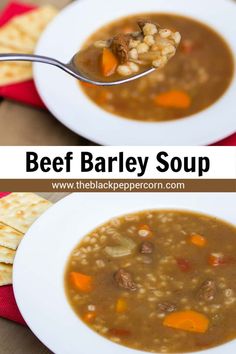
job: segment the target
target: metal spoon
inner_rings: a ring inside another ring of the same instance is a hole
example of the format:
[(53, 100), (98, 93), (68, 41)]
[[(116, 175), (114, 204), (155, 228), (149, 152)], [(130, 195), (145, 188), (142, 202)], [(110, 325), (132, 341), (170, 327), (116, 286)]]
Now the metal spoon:
[(105, 82), (93, 80), (81, 73), (75, 64), (75, 59), (78, 54), (77, 52), (72, 58), (68, 64), (65, 64), (55, 59), (48, 57), (38, 55), (18, 54), (0, 54), (0, 61), (16, 61), (37, 62), (42, 63), (50, 65), (55, 66), (64, 71), (70, 75), (81, 81), (99, 86), (113, 86), (129, 82), (147, 75), (156, 70), (151, 68), (144, 71), (133, 76), (125, 78), (120, 80)]

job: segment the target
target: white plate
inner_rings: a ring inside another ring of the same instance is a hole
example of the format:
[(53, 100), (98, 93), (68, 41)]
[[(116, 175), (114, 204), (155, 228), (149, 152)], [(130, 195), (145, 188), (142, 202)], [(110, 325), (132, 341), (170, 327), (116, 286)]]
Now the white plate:
[[(34, 65), (34, 76), (39, 93), (47, 107), (56, 118), (73, 131), (97, 143), (107, 145), (203, 145), (212, 143), (225, 137), (236, 131), (236, 110), (235, 106), (236, 88), (236, 77), (227, 92), (219, 101), (206, 110), (187, 118), (173, 121), (158, 123), (146, 123), (127, 119), (108, 113), (90, 101), (82, 91), (75, 80), (57, 69), (39, 64)], [(136, 13), (153, 12), (169, 12), (189, 16), (206, 23), (219, 31), (229, 43), (234, 54), (236, 54), (236, 28), (235, 24), (236, 12), (236, 4), (229, 0), (198, 0), (189, 2), (189, 0), (149, 0), (141, 1), (127, 0), (123, 1), (111, 0), (82, 0), (76, 2), (64, 9), (48, 28), (42, 37), (38, 45), (37, 54), (48, 55), (67, 63), (76, 51), (77, 52), (88, 36), (101, 26), (117, 18)]]
[[(65, 266), (72, 250), (84, 235), (112, 217), (139, 210), (158, 208), (169, 208), (188, 209), (214, 215), (232, 223), (236, 224), (235, 205), (235, 194), (189, 193), (170, 193), (166, 194), (144, 193), (128, 194), (96, 193), (82, 193), (71, 195), (50, 208), (41, 218), (36, 221), (25, 236), (17, 252), (14, 264), (13, 283), (17, 303), (24, 318), (31, 329), (40, 340), (54, 352), (58, 354), (144, 354), (143, 352), (130, 349), (116, 344), (100, 336), (87, 327), (76, 315), (67, 301), (64, 290), (64, 276)], [(233, 341), (210, 350), (200, 352), (204, 354), (236, 354), (236, 341)]]

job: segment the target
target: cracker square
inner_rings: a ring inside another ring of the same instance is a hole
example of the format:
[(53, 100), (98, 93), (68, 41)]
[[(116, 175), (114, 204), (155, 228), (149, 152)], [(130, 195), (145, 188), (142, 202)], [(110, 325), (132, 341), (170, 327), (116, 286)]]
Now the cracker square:
[(52, 205), (52, 203), (41, 197), (33, 193), (11, 193), (11, 194), (1, 199), (0, 200), (0, 222), (10, 226), (15, 229), (23, 233), (25, 233), (37, 218)]
[(13, 250), (2, 246), (0, 246), (0, 262), (8, 264), (13, 264), (14, 258), (16, 253), (17, 252)]
[(35, 45), (36, 44), (34, 39), (27, 34), (23, 32), (20, 31), (17, 27), (13, 25), (11, 21), (7, 23), (7, 24), (0, 28), (0, 44), (5, 46), (14, 48), (16, 51), (20, 50), (25, 52), (26, 53), (31, 53), (34, 51)]
[(45, 5), (38, 8), (20, 16), (15, 17), (11, 22), (15, 27), (19, 29), (19, 31), (29, 35), (36, 41), (38, 40), (41, 34), (44, 30), (46, 27), (58, 13), (58, 10), (53, 6), (49, 5)]
[(0, 246), (3, 246), (9, 248), (13, 250), (16, 250), (22, 239), (23, 235), (24, 234), (12, 228), (11, 227), (0, 222)]
[(13, 268), (12, 265), (11, 265), (0, 263), (0, 286), (12, 284), (12, 272)]
[(33, 77), (32, 69), (32, 65), (29, 63), (25, 63), (23, 66), (22, 63), (12, 62), (1, 62), (0, 65), (0, 86), (8, 85), (26, 81), (32, 79)]

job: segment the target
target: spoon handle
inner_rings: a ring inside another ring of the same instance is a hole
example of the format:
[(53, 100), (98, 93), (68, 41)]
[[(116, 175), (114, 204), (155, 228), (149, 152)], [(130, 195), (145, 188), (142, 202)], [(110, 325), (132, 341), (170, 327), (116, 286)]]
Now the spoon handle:
[(0, 54), (0, 62), (7, 61), (17, 61), (36, 62), (51, 65), (59, 68), (79, 80), (84, 81), (88, 81), (87, 79), (82, 76), (79, 72), (75, 71), (73, 67), (69, 64), (65, 64), (55, 59), (48, 57), (39, 55), (21, 54), (9, 54), (5, 53), (7, 54)]
[(64, 64), (55, 59), (43, 56), (38, 55), (22, 54), (0, 54), (0, 61), (19, 61), (38, 62), (43, 63), (60, 67), (60, 68), (64, 67)]

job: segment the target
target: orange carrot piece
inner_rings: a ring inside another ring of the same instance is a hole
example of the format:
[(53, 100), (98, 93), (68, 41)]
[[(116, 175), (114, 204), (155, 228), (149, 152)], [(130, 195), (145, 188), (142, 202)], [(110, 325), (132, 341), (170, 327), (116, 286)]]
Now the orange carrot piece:
[(222, 266), (227, 265), (234, 265), (236, 262), (236, 258), (231, 256), (226, 256), (220, 253), (211, 253), (208, 258), (208, 264), (214, 267)]
[(205, 237), (199, 234), (193, 234), (192, 236), (191, 234), (190, 240), (193, 244), (199, 247), (204, 247), (206, 245), (206, 241), (207, 242)]
[(118, 61), (116, 57), (112, 52), (112, 51), (107, 48), (104, 48), (103, 50), (101, 64), (101, 68), (102, 74), (106, 77), (108, 77), (115, 73), (115, 71), (118, 65)]
[(180, 50), (186, 54), (191, 54), (193, 52), (195, 45), (195, 44), (192, 40), (184, 39), (186, 40), (182, 41), (180, 48)]
[(163, 325), (169, 327), (176, 329), (184, 330), (187, 331), (200, 333), (204, 333), (208, 330), (209, 324), (209, 319), (204, 315), (198, 312), (189, 310), (187, 311), (181, 311), (172, 313), (166, 316), (163, 322)]
[(217, 256), (213, 254), (210, 254), (208, 258), (208, 264), (212, 266), (217, 266), (221, 264), (221, 261), (222, 257)]
[(139, 230), (142, 230), (151, 231), (151, 230), (148, 224), (142, 224), (139, 226)]
[(96, 87), (96, 85), (86, 82), (82, 82), (81, 80), (81, 85), (85, 87), (92, 88), (92, 87)]
[(191, 103), (191, 97), (184, 91), (177, 90), (173, 90), (163, 93), (162, 93), (154, 97), (154, 103), (158, 106), (166, 108), (175, 108), (186, 109), (190, 107)]
[(74, 287), (83, 292), (91, 292), (92, 290), (92, 277), (78, 272), (71, 272), (70, 275), (71, 281), (74, 286)]
[(128, 25), (122, 29), (122, 32), (126, 34), (128, 34), (134, 32), (135, 32), (135, 27), (131, 26), (128, 26)]
[(127, 308), (127, 302), (125, 301), (126, 300), (121, 298), (117, 300), (116, 307), (116, 311), (117, 313), (121, 313), (126, 312)]
[(149, 225), (147, 224), (141, 224), (140, 226), (139, 224), (138, 232), (139, 236), (147, 238), (151, 238), (153, 237), (153, 233)]
[(87, 312), (84, 316), (83, 318), (85, 322), (90, 323), (94, 321), (96, 317), (96, 313), (94, 312)]

